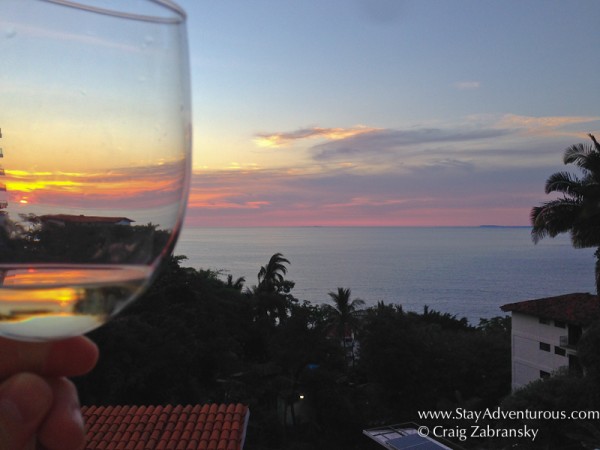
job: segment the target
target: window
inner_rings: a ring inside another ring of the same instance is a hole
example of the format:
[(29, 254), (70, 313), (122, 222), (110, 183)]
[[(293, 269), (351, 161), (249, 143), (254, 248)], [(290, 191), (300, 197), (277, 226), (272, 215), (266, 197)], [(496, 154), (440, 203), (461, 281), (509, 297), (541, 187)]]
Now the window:
[(564, 321), (560, 321), (556, 320), (554, 322), (554, 326), (560, 328), (566, 328), (566, 323)]
[(540, 370), (540, 378), (548, 378), (550, 375), (550, 373), (542, 370)]
[(554, 348), (554, 353), (561, 356), (566, 356), (566, 350), (560, 347), (556, 346)]
[(551, 347), (550, 344), (542, 342), (539, 343), (539, 348), (540, 350), (549, 352)]
[(543, 318), (540, 317), (539, 319), (539, 323), (541, 324), (545, 324), (547, 325), (551, 322), (547, 319)]

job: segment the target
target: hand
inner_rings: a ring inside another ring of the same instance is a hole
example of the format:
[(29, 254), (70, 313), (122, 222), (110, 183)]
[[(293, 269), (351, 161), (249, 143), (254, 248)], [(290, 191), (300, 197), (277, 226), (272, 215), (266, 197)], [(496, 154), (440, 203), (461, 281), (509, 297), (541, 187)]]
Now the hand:
[(64, 377), (82, 375), (93, 368), (98, 358), (98, 350), (94, 343), (83, 336), (59, 341), (40, 343), (23, 342), (0, 338), (0, 450), (24, 450), (35, 449), (37, 444), (48, 450), (78, 450), (83, 448), (85, 442), (84, 427), (77, 393), (73, 383)]

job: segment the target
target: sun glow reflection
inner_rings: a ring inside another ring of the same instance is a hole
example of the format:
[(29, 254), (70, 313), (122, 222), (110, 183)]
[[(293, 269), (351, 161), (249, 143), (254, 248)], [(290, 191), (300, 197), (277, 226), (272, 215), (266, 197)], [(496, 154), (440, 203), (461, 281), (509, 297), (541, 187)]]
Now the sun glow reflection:
[(139, 167), (101, 172), (55, 172), (18, 170), (6, 169), (5, 174), (6, 189), (10, 197), (10, 202), (21, 204), (70, 204), (79, 205), (84, 202), (113, 199), (118, 197), (122, 201), (126, 199), (135, 200), (138, 205), (153, 192), (161, 194), (152, 196), (155, 203), (160, 199), (164, 202), (172, 202), (174, 197), (178, 197), (180, 191), (183, 187), (183, 181), (180, 175), (180, 163), (169, 164), (164, 162), (157, 166)]
[(85, 298), (85, 290), (81, 288), (74, 288), (62, 287), (64, 288), (48, 289), (25, 290), (6, 288), (2, 288), (2, 296), (3, 302), (21, 303), (26, 302), (56, 303), (63, 307), (68, 306)]
[[(85, 270), (71, 269), (65, 270), (39, 269), (23, 268), (25, 269), (9, 270), (4, 279), (3, 283), (3, 287), (16, 289), (31, 285), (35, 285), (49, 287), (56, 287), (57, 293), (61, 294), (61, 298), (65, 298), (64, 293), (57, 288), (76, 282), (91, 282), (95, 279), (90, 277), (90, 272)], [(100, 268), (92, 273), (99, 276), (102, 275)]]

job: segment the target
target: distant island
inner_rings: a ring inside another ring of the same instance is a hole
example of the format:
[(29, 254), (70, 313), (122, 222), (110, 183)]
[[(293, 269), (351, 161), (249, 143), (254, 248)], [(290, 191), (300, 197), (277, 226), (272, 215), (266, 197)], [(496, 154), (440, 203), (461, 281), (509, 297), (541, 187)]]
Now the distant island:
[(487, 225), (483, 224), (485, 225), (479, 225), (479, 228), (531, 228), (531, 226), (529, 225)]

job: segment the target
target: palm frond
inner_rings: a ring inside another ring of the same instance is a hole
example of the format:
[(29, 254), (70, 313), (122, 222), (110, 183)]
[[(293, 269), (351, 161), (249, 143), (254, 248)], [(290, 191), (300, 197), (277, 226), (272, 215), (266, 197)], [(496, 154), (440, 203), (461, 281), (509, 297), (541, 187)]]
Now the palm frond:
[(531, 233), (533, 242), (537, 244), (542, 239), (547, 236), (551, 237), (555, 237), (559, 234), (567, 232), (571, 230), (580, 214), (581, 210), (581, 201), (569, 198), (563, 198), (543, 203), (542, 205), (532, 208), (530, 216), (531, 223), (533, 227)]
[(257, 277), (260, 284), (260, 281), (264, 279), (266, 274), (266, 270), (265, 266), (261, 266), (261, 267), (258, 273)]
[(258, 274), (259, 288), (269, 290), (276, 288), (278, 284), (283, 283), (287, 270), (286, 264), (290, 264), (289, 260), (283, 257), (282, 253), (274, 253), (266, 266), (261, 266), (260, 270)]
[(573, 145), (566, 149), (563, 158), (564, 164), (575, 164), (583, 170), (588, 171), (595, 175), (596, 177), (600, 177), (600, 145), (592, 134), (587, 134), (593, 142), (593, 145), (586, 145), (582, 143)]
[(267, 273), (273, 273), (280, 272), (285, 275), (287, 272), (287, 268), (284, 264), (290, 264), (289, 260), (283, 257), (282, 253), (275, 253), (270, 259), (267, 265), (267, 270), (266, 268)]
[(361, 307), (365, 305), (365, 301), (359, 298), (353, 299), (349, 306), (351, 310), (356, 310)]
[(585, 169), (589, 172), (590, 177), (596, 182), (600, 182), (600, 153), (595, 150), (587, 157)]
[(577, 197), (581, 196), (581, 190), (583, 181), (576, 176), (568, 172), (558, 172), (551, 175), (546, 182), (545, 189), (545, 193), (548, 194), (552, 192), (560, 192), (570, 196)]
[(583, 248), (600, 247), (600, 223), (597, 222), (592, 224), (588, 223), (582, 226), (575, 226), (571, 231), (571, 241), (574, 248)]
[(586, 169), (587, 159), (588, 161), (589, 156), (594, 150), (592, 146), (581, 143), (569, 146), (565, 151), (563, 156), (563, 160), (564, 164), (574, 164), (579, 167)]
[(337, 304), (335, 305), (339, 305), (341, 304), (346, 305), (349, 303), (351, 294), (351, 290), (348, 288), (337, 287), (337, 292), (329, 292), (328, 294), (332, 300)]
[(588, 135), (593, 142), (595, 147), (596, 151), (600, 153), (600, 143), (598, 143), (594, 135), (590, 133), (588, 133)]

